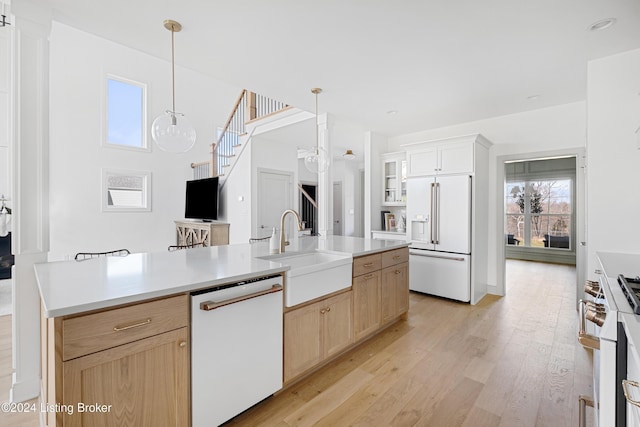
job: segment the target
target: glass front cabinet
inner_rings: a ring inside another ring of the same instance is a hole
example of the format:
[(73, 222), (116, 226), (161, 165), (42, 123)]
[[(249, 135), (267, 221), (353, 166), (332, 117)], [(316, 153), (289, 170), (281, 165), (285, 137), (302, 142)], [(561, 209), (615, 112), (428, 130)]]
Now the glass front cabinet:
[(406, 189), (407, 165), (405, 152), (396, 152), (394, 153), (387, 153), (382, 155), (383, 189), (383, 195), (382, 206), (406, 206)]

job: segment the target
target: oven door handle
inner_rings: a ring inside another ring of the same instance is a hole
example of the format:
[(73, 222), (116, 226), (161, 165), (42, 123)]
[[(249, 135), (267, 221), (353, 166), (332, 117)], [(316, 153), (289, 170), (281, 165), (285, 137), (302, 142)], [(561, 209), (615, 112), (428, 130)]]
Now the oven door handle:
[(579, 314), (580, 326), (578, 334), (578, 340), (580, 344), (587, 348), (595, 350), (600, 350), (600, 342), (599, 338), (592, 335), (586, 333), (586, 320), (585, 311), (586, 301), (581, 299), (579, 302)]
[(635, 388), (640, 388), (640, 384), (638, 382), (624, 379), (622, 382), (623, 389), (624, 395), (627, 401), (631, 404), (637, 407), (640, 407), (640, 401), (635, 401), (637, 400), (632, 399), (627, 387), (630, 386), (637, 387)]

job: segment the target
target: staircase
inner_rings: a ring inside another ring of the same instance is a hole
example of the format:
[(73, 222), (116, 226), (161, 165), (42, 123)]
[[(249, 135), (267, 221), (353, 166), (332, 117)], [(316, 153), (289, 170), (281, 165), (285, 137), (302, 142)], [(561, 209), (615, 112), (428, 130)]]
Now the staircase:
[(211, 144), (210, 160), (191, 164), (194, 179), (198, 179), (217, 176), (221, 177), (221, 183), (225, 181), (233, 168), (235, 161), (251, 138), (252, 133), (247, 134), (247, 124), (260, 119), (285, 111), (291, 107), (283, 103), (243, 89), (240, 94), (225, 125), (219, 133), (215, 142)]

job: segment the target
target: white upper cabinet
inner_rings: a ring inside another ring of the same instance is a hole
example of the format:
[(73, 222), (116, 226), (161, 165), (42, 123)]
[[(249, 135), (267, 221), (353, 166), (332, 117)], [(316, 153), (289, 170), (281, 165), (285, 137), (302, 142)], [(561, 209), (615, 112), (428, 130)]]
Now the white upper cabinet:
[(397, 153), (387, 153), (382, 155), (383, 191), (382, 206), (402, 206), (406, 205), (406, 185), (407, 171), (406, 152), (399, 152)]
[(470, 135), (472, 136), (461, 137), (435, 141), (409, 144), (405, 145), (407, 152), (407, 176), (411, 177), (418, 176), (424, 176), (458, 174), (466, 173), (473, 174), (475, 171), (475, 155), (476, 145), (480, 142), (486, 149), (491, 144), (479, 135)]

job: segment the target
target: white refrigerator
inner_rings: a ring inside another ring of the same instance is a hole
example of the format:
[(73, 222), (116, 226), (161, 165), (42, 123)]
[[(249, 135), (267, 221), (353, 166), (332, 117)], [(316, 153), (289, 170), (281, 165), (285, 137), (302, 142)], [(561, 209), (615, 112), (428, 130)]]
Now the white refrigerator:
[(471, 297), (471, 238), (472, 176), (414, 177), (407, 179), (407, 237), (410, 243), (410, 253), (409, 274), (411, 290), (461, 301), (469, 302)]

